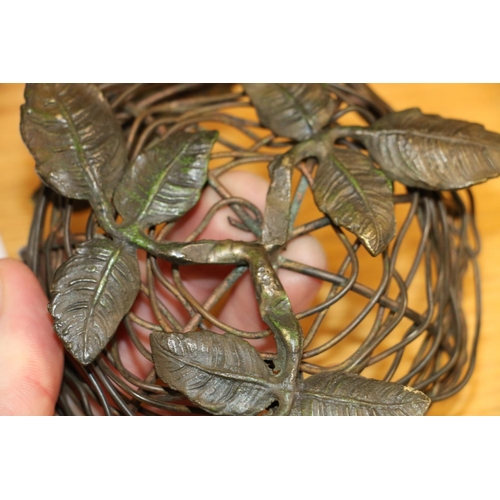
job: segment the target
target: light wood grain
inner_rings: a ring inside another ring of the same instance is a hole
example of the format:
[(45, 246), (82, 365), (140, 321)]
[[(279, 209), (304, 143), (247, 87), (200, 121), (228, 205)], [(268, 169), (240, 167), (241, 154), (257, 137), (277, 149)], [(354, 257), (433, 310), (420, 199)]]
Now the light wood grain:
[[(482, 251), (480, 259), (483, 295), (483, 323), (476, 368), (471, 380), (464, 390), (454, 397), (433, 405), (430, 415), (500, 415), (500, 335), (497, 331), (500, 319), (500, 178), (474, 188), (479, 228), (482, 239)], [(26, 242), (32, 215), (31, 195), (39, 184), (39, 180), (34, 171), (34, 162), (22, 141), (19, 132), (19, 108), (23, 101), (23, 86), (18, 84), (0, 84), (0, 231), (8, 254), (16, 258), (19, 250)], [(374, 84), (373, 88), (396, 110), (419, 106), (424, 113), (435, 113), (450, 118), (462, 119), (482, 123), (490, 130), (500, 133), (500, 84)], [(464, 305), (466, 317), (473, 317), (473, 303), (467, 300)]]

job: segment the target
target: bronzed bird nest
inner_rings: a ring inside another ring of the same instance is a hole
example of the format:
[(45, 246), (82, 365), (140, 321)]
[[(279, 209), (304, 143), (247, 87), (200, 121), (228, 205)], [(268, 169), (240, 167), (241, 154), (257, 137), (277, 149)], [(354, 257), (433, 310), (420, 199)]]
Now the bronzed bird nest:
[[(396, 113), (365, 84), (290, 85), (136, 84), (104, 84), (96, 85), (27, 86), (21, 131), (45, 183), (35, 195), (35, 212), (24, 260), (34, 270), (50, 299), (55, 328), (67, 348), (63, 383), (56, 409), (58, 415), (247, 414), (378, 414), (377, 403), (369, 402), (371, 391), (383, 393), (378, 402), (393, 404), (395, 414), (406, 414), (400, 383), (408, 394), (426, 394), (433, 402), (452, 396), (466, 384), (473, 370), (479, 333), (480, 297), (477, 257), (479, 244), (470, 185), (491, 176), (482, 172), (469, 180), (460, 165), (450, 174), (442, 174), (438, 156), (452, 168), (466, 152), (448, 153), (446, 141), (433, 153), (437, 136), (461, 137), (463, 129), (478, 142), (481, 126), (421, 114), (417, 109)], [(284, 274), (316, 291), (304, 309), (291, 311), (287, 296), (276, 277)], [(262, 206), (240, 186), (253, 180), (248, 171), (271, 184)], [(462, 309), (463, 281), (474, 284), (467, 293), (476, 297), (476, 319), (466, 321)], [(206, 232), (216, 217), (235, 241), (206, 239)], [(314, 236), (322, 243), (327, 261), (309, 245), (301, 247), (305, 235)], [(229, 316), (226, 307), (237, 293), (245, 298)], [(247, 329), (227, 318), (256, 316)], [(426, 179), (419, 166), (420, 156), (429, 159), (431, 173)], [(124, 145), (112, 143), (114, 126), (120, 131)], [(76, 161), (87, 162), (83, 173), (71, 173)], [(100, 115), (112, 115), (115, 125), (100, 122)], [(400, 175), (395, 171), (404, 160), (409, 167)], [(66, 155), (61, 166), (54, 166), (57, 155)], [(49, 151), (42, 148), (49, 138), (55, 142)], [(93, 132), (104, 138), (87, 144)], [(96, 166), (106, 154), (107, 167)], [(427, 403), (412, 413), (425, 413)]]

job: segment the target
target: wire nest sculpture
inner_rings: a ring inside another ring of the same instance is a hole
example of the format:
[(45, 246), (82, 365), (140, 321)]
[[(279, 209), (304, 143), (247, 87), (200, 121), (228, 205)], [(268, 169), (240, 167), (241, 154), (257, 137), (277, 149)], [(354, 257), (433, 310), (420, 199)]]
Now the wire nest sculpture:
[[(394, 198), (397, 225), (396, 236), (382, 253), (373, 258), (356, 237), (335, 225), (314, 206), (311, 193), (312, 175), (317, 162), (311, 158), (299, 164), (293, 176), (292, 222), (287, 244), (304, 235), (316, 235), (326, 248), (327, 268), (289, 259), (281, 254), (273, 261), (276, 268), (314, 278), (322, 284), (311, 306), (295, 313), (304, 333), (304, 346), (298, 376), (341, 371), (409, 385), (437, 401), (452, 396), (468, 382), (474, 366), (480, 321), (480, 290), (477, 257), (479, 250), (472, 193), (468, 190), (446, 192), (412, 188), (395, 183)], [(249, 332), (220, 320), (219, 313), (228, 297), (248, 272), (247, 265), (231, 266), (226, 275), (201, 302), (190, 293), (186, 275), (187, 266), (167, 263), (145, 252), (140, 289), (141, 308), (131, 308), (124, 318), (120, 330), (93, 363), (83, 366), (66, 353), (64, 378), (56, 410), (58, 415), (107, 415), (206, 414), (204, 410), (158, 379), (152, 364), (151, 349), (145, 340), (152, 332), (183, 332), (215, 329), (252, 341), (273, 337), (270, 328)], [(263, 213), (254, 203), (234, 193), (223, 175), (234, 170), (245, 170), (267, 177), (267, 166), (295, 144), (264, 127), (243, 88), (238, 85), (160, 84), (105, 84), (99, 85), (124, 133), (129, 161), (177, 131), (219, 130), (219, 135), (211, 153), (207, 187), (219, 195), (184, 241), (195, 241), (220, 209), (233, 211), (227, 223), (257, 240), (262, 234)], [(44, 186), (35, 195), (36, 206), (28, 244), (22, 255), (49, 295), (55, 271), (74, 253), (76, 245), (103, 233), (88, 203), (63, 196)], [(392, 110), (364, 84), (330, 84), (326, 86), (335, 106), (327, 128), (342, 123), (371, 124)], [(474, 280), (472, 290), (476, 303), (476, 320), (471, 326), (465, 319), (462, 310), (463, 283), (465, 278)], [(124, 343), (135, 346), (136, 355), (148, 369), (143, 373), (132, 372), (120, 346)], [(157, 241), (168, 240), (183, 220), (151, 227), (149, 235)], [(262, 341), (261, 357), (272, 368), (276, 355), (271, 342)], [(344, 147), (363, 152), (363, 147), (354, 141), (339, 140)]]

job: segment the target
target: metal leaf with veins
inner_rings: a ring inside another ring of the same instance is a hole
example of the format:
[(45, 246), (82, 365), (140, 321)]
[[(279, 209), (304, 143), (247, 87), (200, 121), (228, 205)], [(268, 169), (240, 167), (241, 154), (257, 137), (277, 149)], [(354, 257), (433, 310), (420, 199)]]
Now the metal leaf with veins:
[(376, 255), (385, 249), (394, 236), (395, 232), (395, 218), (391, 183), (382, 172), (374, 167), (369, 158), (352, 150), (330, 147), (328, 151), (320, 156), (317, 171), (312, 188), (315, 200), (319, 209), (330, 217), (334, 224), (344, 227), (355, 234), (372, 255)]
[(205, 131), (194, 133), (179, 131), (156, 146), (140, 155), (126, 172), (116, 190), (114, 197), (114, 204), (126, 223), (136, 222), (142, 227), (175, 220), (183, 215), (196, 204), (207, 179), (209, 156), (218, 133), (214, 131)]
[(311, 376), (301, 383), (290, 415), (329, 416), (411, 416), (423, 415), (427, 410), (431, 401), (424, 393), (399, 384), (370, 379), (352, 373), (336, 372), (324, 372)]
[(400, 112), (389, 114), (380, 119), (367, 129), (356, 129), (353, 135), (362, 141), (372, 156), (391, 179), (399, 181), (409, 186), (437, 190), (461, 189), (500, 175), (500, 135), (492, 132), (486, 131), (482, 125), (458, 120), (446, 119), (436, 115), (425, 115), (415, 108)]
[(183, 393), (191, 400), (211, 413), (229, 415), (254, 415), (265, 409), (276, 399), (272, 391), (271, 372), (254, 347), (244, 340), (230, 334), (222, 335), (207, 331), (195, 331), (187, 333), (151, 333), (150, 340), (155, 367), (158, 376), (172, 388)]
[(21, 131), (23, 139), (36, 161), (36, 169), (44, 182), (61, 194), (71, 198), (93, 200), (98, 203), (103, 196), (107, 199), (111, 199), (112, 192), (120, 179), (126, 165), (126, 154), (125, 143), (120, 126), (114, 116), (109, 104), (97, 87), (91, 84), (27, 84), (25, 91), (26, 102), (21, 109)]
[(54, 329), (63, 342), (65, 346), (80, 363), (85, 365), (91, 363), (103, 349), (114, 334), (119, 324), (134, 302), (140, 287), (140, 279), (139, 268), (136, 256), (128, 251), (125, 246), (103, 238), (95, 238), (77, 246), (76, 253), (59, 268), (55, 274), (51, 288), (51, 301), (49, 309), (54, 319)]
[(278, 135), (291, 138), (300, 141), (307, 139), (322, 129), (329, 121), (334, 111), (335, 103), (327, 91), (321, 84), (301, 83), (248, 83), (243, 85), (245, 90), (256, 109), (261, 123)]

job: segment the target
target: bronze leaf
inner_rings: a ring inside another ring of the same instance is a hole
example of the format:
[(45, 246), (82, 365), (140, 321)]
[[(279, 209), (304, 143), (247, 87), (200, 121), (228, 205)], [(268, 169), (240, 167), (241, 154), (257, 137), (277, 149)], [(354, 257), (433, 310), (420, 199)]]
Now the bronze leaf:
[(26, 103), (21, 107), (21, 131), (24, 141), (35, 159), (37, 172), (44, 182), (61, 194), (71, 198), (93, 200), (99, 203), (101, 197), (111, 199), (112, 192), (120, 179), (126, 164), (126, 150), (122, 131), (107, 101), (97, 87), (91, 84), (27, 84), (25, 92)]
[(103, 349), (114, 334), (119, 324), (134, 302), (140, 287), (140, 274), (136, 256), (128, 251), (123, 244), (116, 243), (104, 238), (95, 238), (77, 246), (75, 254), (56, 271), (51, 288), (51, 301), (49, 309), (54, 319), (54, 329), (66, 347), (79, 362), (84, 365), (91, 363)]
[(300, 141), (307, 139), (322, 129), (329, 121), (334, 111), (335, 102), (330, 96), (328, 92), (321, 84), (301, 83), (252, 83), (243, 85), (253, 104), (263, 125), (267, 127), (280, 136), (291, 138)]
[(426, 115), (416, 108), (384, 116), (367, 129), (357, 129), (354, 135), (360, 139), (383, 170), (393, 180), (397, 180), (408, 186), (436, 190), (447, 190), (464, 188), (497, 176), (500, 172), (500, 135), (486, 130), (482, 125), (459, 120), (445, 119), (436, 115)]
[(410, 416), (423, 415), (427, 410), (431, 401), (424, 393), (399, 384), (366, 378), (356, 374), (340, 372), (324, 372), (311, 376), (302, 382), (290, 415), (331, 416)]
[(254, 347), (244, 340), (229, 334), (221, 335), (208, 331), (195, 331), (186, 333), (151, 333), (150, 339), (155, 368), (158, 376), (172, 388), (183, 393), (191, 400), (211, 413), (225, 415), (255, 415), (270, 405), (275, 398), (272, 389), (272, 374)]
[(154, 147), (141, 154), (125, 173), (115, 192), (114, 203), (118, 211), (124, 218), (126, 222), (136, 222), (143, 227), (177, 219), (183, 215), (197, 203), (207, 178), (209, 156), (214, 142), (217, 138), (217, 132), (207, 131), (195, 133), (179, 131)]
[(355, 234), (372, 255), (376, 255), (385, 249), (395, 234), (395, 218), (391, 183), (382, 172), (374, 167), (370, 159), (360, 153), (347, 149), (332, 147), (320, 160), (312, 189), (317, 206), (324, 213), (338, 226), (344, 227)]

